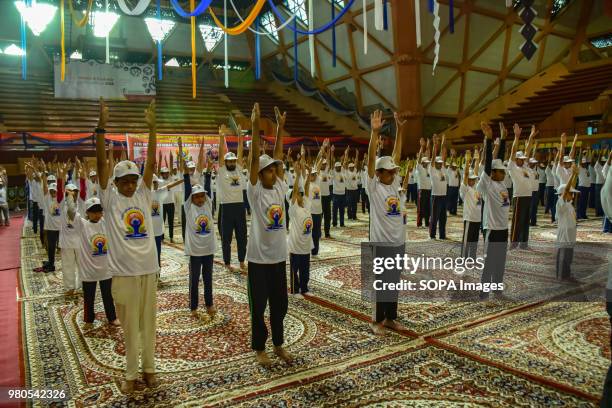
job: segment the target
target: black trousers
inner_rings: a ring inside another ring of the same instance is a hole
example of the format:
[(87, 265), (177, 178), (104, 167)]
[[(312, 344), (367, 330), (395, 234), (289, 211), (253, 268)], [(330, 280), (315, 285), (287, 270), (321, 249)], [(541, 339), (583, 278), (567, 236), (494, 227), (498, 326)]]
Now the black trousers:
[(447, 197), (447, 208), (448, 212), (452, 215), (456, 215), (457, 213), (457, 207), (459, 196), (459, 187), (452, 186), (448, 186)]
[(53, 231), (50, 230), (46, 231), (47, 241), (48, 262), (50, 267), (55, 267), (55, 256), (58, 243), (59, 239), (59, 231)]
[(290, 281), (291, 293), (295, 294), (299, 293), (303, 294), (309, 292), (308, 288), (310, 265), (310, 254), (296, 254), (290, 253)]
[(312, 236), (313, 242), (313, 248), (311, 251), (312, 255), (317, 255), (319, 250), (319, 243), (321, 235), (321, 230), (322, 214), (311, 214), (313, 222)]
[[(397, 315), (399, 291), (376, 291), (376, 300), (374, 314), (374, 320), (376, 323), (380, 323), (386, 319), (389, 320), (397, 320)], [(398, 246), (376, 246), (375, 251), (375, 257), (393, 258), (397, 255), (403, 255), (405, 251), (405, 245)], [(378, 276), (376, 279), (380, 279), (385, 283), (395, 283), (399, 282), (401, 274), (401, 269), (386, 269), (383, 274)]]
[(228, 204), (220, 204), (219, 209), (219, 230), (222, 240), (222, 250), (224, 263), (228, 266), (231, 262), (231, 245), (233, 233), (235, 233), (237, 242), (238, 252), (238, 259), (241, 264), (245, 259), (247, 243), (247, 234), (246, 215), (244, 203), (230, 203)]
[(424, 220), (425, 226), (429, 226), (430, 217), (431, 197), (431, 190), (426, 190), (422, 189), (418, 191), (417, 210), (417, 226), (421, 227)]
[(155, 237), (155, 238), (157, 253), (158, 264), (161, 268), (161, 250), (162, 242), (164, 239), (164, 234), (160, 235)]
[(332, 223), (335, 228), (338, 224), (338, 212), (339, 214), (340, 222), (340, 226), (344, 228), (344, 219), (346, 203), (346, 194), (333, 194), (333, 218)]
[(431, 218), (429, 228), (430, 238), (436, 238), (436, 231), (439, 222), (439, 239), (446, 239), (446, 227), (447, 215), (446, 208), (447, 196), (431, 196)]
[(182, 234), (183, 242), (185, 241), (185, 236), (186, 220), (186, 216), (185, 211), (183, 206), (181, 206), (181, 230)]
[(556, 277), (562, 279), (566, 279), (570, 278), (571, 274), (571, 265), (573, 260), (574, 252), (574, 248), (570, 247), (561, 247), (557, 248), (556, 257)]
[(539, 191), (535, 191), (533, 192), (532, 193), (532, 197), (530, 205), (530, 225), (532, 226), (536, 226), (537, 224), (537, 213), (539, 201)]
[(538, 195), (538, 199), (540, 203), (540, 205), (544, 206), (545, 204), (545, 199), (546, 183), (539, 183)]
[(249, 215), (251, 214), (250, 203), (249, 203), (246, 190), (243, 190), (243, 196), (244, 206), (246, 210)]
[(351, 190), (347, 189), (346, 192), (347, 201), (348, 219), (355, 220), (357, 219), (357, 205), (359, 194), (358, 190)]
[(487, 234), (485, 242), (485, 262), (481, 280), (482, 283), (503, 283), (507, 252), (508, 230), (487, 230)]
[[(84, 306), (84, 321), (87, 323), (93, 323), (95, 319), (95, 310), (94, 303), (95, 305), (96, 286), (98, 282), (95, 281), (91, 282), (87, 282), (83, 281), (82, 284), (83, 288)], [(108, 321), (113, 322), (116, 318), (116, 313), (111, 290), (112, 286), (112, 278), (104, 280), (100, 281), (99, 280), (100, 290), (102, 297), (105, 313)]]
[(213, 290), (212, 285), (213, 255), (209, 255), (207, 256), (190, 256), (189, 271), (190, 310), (192, 311), (197, 310), (199, 301), (199, 287), (200, 275), (202, 276), (204, 291), (205, 305), (208, 307), (213, 306)]
[(555, 221), (557, 196), (554, 186), (547, 186), (546, 189), (546, 198), (545, 213), (549, 213), (550, 211), (552, 223), (553, 222)]
[(411, 202), (416, 203), (418, 198), (418, 191), (416, 182), (408, 185), (407, 198), (407, 200)]
[(40, 210), (37, 202), (33, 202), (32, 205), (32, 215), (33, 231), (36, 235), (38, 232), (38, 226), (40, 214)]
[(174, 234), (174, 226), (175, 208), (175, 204), (173, 203), (169, 203), (167, 204), (163, 204), (163, 218), (166, 223), (167, 217), (168, 219), (167, 224), (168, 222), (169, 233), (170, 239), (173, 240)]
[(464, 221), (464, 228), (462, 244), (461, 256), (464, 258), (470, 258), (475, 259), (477, 255), (477, 250), (479, 238), (480, 227), (481, 223), (479, 222)]
[(322, 206), (323, 212), (324, 228), (325, 236), (328, 237), (330, 236), (331, 218), (331, 206), (332, 198), (331, 194), (326, 196), (322, 196)]
[(581, 192), (578, 194), (577, 203), (576, 209), (577, 219), (587, 219), (587, 211), (590, 191), (590, 187), (577, 186), (579, 187), (577, 189)]
[(362, 187), (360, 192), (361, 196), (361, 200), (362, 214), (363, 212), (365, 215), (366, 209), (369, 214), (370, 208), (369, 198), (367, 193), (365, 187)]
[(252, 335), (251, 340), (252, 349), (256, 351), (264, 351), (268, 333), (264, 318), (266, 307), (269, 303), (269, 315), (273, 346), (281, 346), (284, 341), (284, 319), (288, 309), (287, 281), (286, 274), (286, 261), (273, 264), (260, 264), (248, 262), (248, 288)]
[(513, 213), (511, 235), (511, 240), (514, 247), (519, 243), (523, 248), (527, 246), (529, 235), (529, 224), (531, 203), (532, 197), (528, 196), (526, 197), (515, 197), (513, 203)]
[(604, 184), (595, 184), (595, 198), (594, 196), (595, 202), (596, 216), (604, 216), (604, 212), (602, 207), (601, 198), (601, 192), (603, 185)]

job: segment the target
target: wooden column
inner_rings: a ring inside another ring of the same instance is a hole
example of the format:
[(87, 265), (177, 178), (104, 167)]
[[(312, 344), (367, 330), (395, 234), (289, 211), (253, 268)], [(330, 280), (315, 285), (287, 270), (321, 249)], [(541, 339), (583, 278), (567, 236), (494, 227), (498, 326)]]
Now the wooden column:
[[(392, 0), (390, 13), (393, 23), (394, 46), (395, 52), (394, 58), (396, 77), (397, 103), (399, 113), (406, 116), (408, 121), (403, 134), (403, 156), (416, 153), (418, 149), (419, 140), (422, 135), (423, 127), (423, 115), (421, 101), (420, 63), (421, 54), (416, 44), (415, 12), (413, 0)], [(427, 12), (426, 8), (420, 12)]]

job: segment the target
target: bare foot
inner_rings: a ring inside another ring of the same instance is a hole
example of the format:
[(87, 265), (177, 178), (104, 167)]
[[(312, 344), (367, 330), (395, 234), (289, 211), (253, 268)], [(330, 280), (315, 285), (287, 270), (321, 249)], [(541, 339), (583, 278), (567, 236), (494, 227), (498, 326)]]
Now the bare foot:
[(272, 362), (265, 351), (256, 351), (256, 361), (261, 365), (265, 367), (272, 365)]
[(240, 262), (240, 269), (241, 273), (246, 274), (247, 270), (247, 266), (246, 263), (242, 262), (241, 264)]
[(388, 328), (398, 331), (407, 330), (407, 328), (403, 325), (394, 320), (385, 319), (383, 322), (383, 325)]
[(287, 363), (291, 363), (293, 360), (293, 356), (286, 351), (282, 346), (277, 346), (279, 347), (274, 347), (274, 350), (275, 354)]
[(372, 331), (375, 335), (384, 335), (386, 332), (385, 328), (383, 327), (382, 323), (371, 322), (370, 325), (370, 327)]
[(155, 388), (159, 386), (159, 381), (158, 381), (155, 373), (144, 373), (143, 377), (148, 388)]
[(94, 325), (93, 323), (86, 322), (83, 327), (85, 331), (86, 330), (90, 330), (93, 329)]
[(113, 326), (117, 327), (120, 326), (120, 321), (117, 319), (116, 319), (113, 321), (108, 323), (112, 326)]
[(207, 306), (207, 312), (211, 319), (216, 315), (217, 309), (213, 306)]
[(192, 310), (191, 313), (192, 317), (196, 319), (199, 319), (199, 314), (197, 310)]
[(233, 266), (230, 264), (226, 264), (225, 266), (228, 271), (229, 272), (233, 273), (237, 272), (237, 269)]
[(120, 389), (122, 393), (127, 394), (132, 394), (134, 391), (135, 381), (133, 380), (123, 380), (121, 384)]

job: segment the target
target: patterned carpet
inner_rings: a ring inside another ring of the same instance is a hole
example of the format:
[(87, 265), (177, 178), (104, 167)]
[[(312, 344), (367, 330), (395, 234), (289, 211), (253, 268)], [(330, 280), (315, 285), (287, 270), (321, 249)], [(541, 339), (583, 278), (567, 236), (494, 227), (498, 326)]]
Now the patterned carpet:
[[(416, 298), (400, 303), (400, 319), (410, 330), (381, 337), (372, 335), (367, 328), (372, 305), (362, 299), (360, 291), (360, 242), (367, 239), (367, 216), (359, 214), (361, 221), (349, 221), (344, 229), (332, 229), (332, 239), (322, 240), (320, 255), (311, 259), (311, 295), (304, 300), (289, 298), (289, 312), (285, 321), (286, 345), (298, 360), (290, 367), (277, 360), (269, 370), (255, 364), (250, 346), (250, 324), (245, 277), (226, 272), (217, 253), (214, 275), (214, 296), (219, 312), (214, 319), (197, 322), (189, 316), (187, 258), (183, 255), (179, 226), (174, 244), (164, 243), (162, 258), (162, 281), (158, 294), (158, 330), (156, 354), (161, 383), (157, 389), (140, 391), (128, 398), (118, 390), (125, 363), (121, 329), (106, 325), (99, 292), (96, 307), (98, 321), (90, 330), (82, 324), (82, 298), (64, 298), (61, 277), (61, 255), (56, 274), (31, 273), (44, 257), (44, 251), (28, 227), (21, 242), (22, 264), (21, 286), (22, 332), (27, 388), (65, 389), (71, 397), (65, 406), (206, 406), (309, 407), (325, 406), (428, 407), (596, 407), (610, 358), (608, 321), (603, 302), (432, 302)], [(511, 251), (505, 280), (512, 292), (535, 287), (562, 294), (567, 288), (554, 279), (554, 229), (542, 214), (541, 225), (532, 231), (532, 251)], [(599, 233), (600, 219), (579, 224), (579, 240), (589, 244), (576, 253), (575, 274), (587, 283), (603, 279), (591, 271), (605, 268), (612, 238)], [(457, 255), (462, 229), (460, 217), (449, 217), (447, 241), (429, 241), (426, 228), (416, 229), (413, 217), (409, 217), (407, 253), (414, 255)]]

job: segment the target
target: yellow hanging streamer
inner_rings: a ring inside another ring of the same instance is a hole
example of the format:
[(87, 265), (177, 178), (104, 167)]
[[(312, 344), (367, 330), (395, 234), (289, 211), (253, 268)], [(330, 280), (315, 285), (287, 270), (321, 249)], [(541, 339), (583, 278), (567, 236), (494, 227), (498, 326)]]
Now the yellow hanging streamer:
[(65, 78), (65, 57), (66, 59), (65, 52), (65, 27), (64, 12), (65, 0), (60, 0), (60, 20), (61, 42), (61, 81), (63, 82)]
[(217, 26), (223, 30), (226, 33), (230, 35), (238, 35), (243, 33), (250, 27), (257, 17), (265, 4), (267, 0), (257, 0), (257, 2), (251, 11), (249, 15), (245, 18), (243, 22), (237, 26), (230, 28), (226, 27), (217, 17), (212, 9), (209, 6), (209, 11), (211, 15)]
[[(196, 97), (197, 68), (196, 65), (196, 49), (195, 34), (196, 30), (195, 21), (195, 17), (190, 17), (191, 25), (191, 40), (192, 62), (192, 96), (194, 100)], [(193, 13), (195, 6), (195, 0), (190, 0), (191, 13)]]
[(72, 4), (73, 0), (68, 0), (69, 7), (74, 23), (79, 27), (84, 27), (87, 23), (89, 19), (89, 15), (92, 8), (93, 2), (93, 0), (88, 0), (88, 3), (87, 8), (83, 17), (80, 21), (76, 14)]

